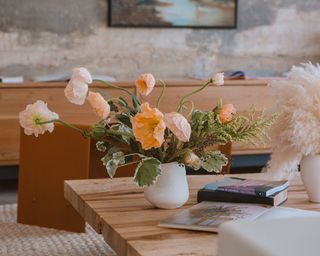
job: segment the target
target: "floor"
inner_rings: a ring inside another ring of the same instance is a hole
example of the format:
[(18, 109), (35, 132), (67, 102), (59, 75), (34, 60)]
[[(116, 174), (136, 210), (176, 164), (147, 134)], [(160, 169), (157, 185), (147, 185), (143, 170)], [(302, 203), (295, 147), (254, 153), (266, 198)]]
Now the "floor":
[(10, 179), (8, 180), (0, 180), (0, 204), (7, 204), (16, 203), (17, 201), (17, 191), (18, 183), (17, 179)]

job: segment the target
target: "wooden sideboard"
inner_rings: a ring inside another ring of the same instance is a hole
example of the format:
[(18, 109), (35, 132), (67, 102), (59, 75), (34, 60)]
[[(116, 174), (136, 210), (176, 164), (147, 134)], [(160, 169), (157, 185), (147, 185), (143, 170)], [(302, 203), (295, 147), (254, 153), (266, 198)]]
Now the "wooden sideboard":
[[(65, 82), (57, 83), (34, 83), (12, 84), (0, 84), (0, 165), (17, 165), (19, 162), (19, 123), (18, 118), (19, 112), (25, 109), (26, 105), (34, 102), (39, 99), (43, 100), (48, 103), (49, 109), (58, 113), (62, 119), (77, 124), (91, 125), (99, 120), (93, 113), (88, 103), (83, 106), (78, 106), (68, 102), (64, 95)], [(268, 80), (231, 80), (226, 82), (225, 85), (220, 87), (212, 86), (201, 92), (191, 97), (197, 108), (209, 110), (215, 105), (219, 98), (222, 98), (224, 103), (233, 103), (239, 112), (248, 109), (251, 105), (255, 105), (258, 110), (272, 106), (273, 102), (273, 98), (269, 95), (267, 86)], [(188, 80), (184, 81), (171, 81), (167, 82), (167, 88), (160, 107), (163, 112), (175, 111), (178, 103), (182, 96), (200, 86), (204, 82), (196, 80)], [(233, 154), (258, 154), (270, 152), (270, 146), (263, 146), (256, 148), (250, 145), (239, 145), (235, 144), (233, 147)], [(90, 84), (91, 90), (100, 92), (105, 95), (120, 96), (118, 95), (126, 96), (122, 92), (114, 89), (108, 88), (101, 84)], [(155, 88), (154, 92), (147, 98), (137, 96), (143, 101), (148, 100), (151, 105), (155, 105), (160, 88)], [(116, 82), (117, 85), (127, 88), (136, 93), (133, 82)]]

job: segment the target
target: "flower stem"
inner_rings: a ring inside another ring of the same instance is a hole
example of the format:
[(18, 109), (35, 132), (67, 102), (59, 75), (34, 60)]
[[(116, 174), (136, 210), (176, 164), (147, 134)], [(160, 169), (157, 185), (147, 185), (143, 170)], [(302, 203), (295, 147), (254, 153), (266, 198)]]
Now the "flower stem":
[(164, 91), (166, 86), (165, 82), (162, 80), (158, 79), (157, 81), (162, 85), (162, 89), (160, 94), (157, 100), (157, 102), (156, 107), (159, 108), (160, 103), (163, 96)]
[(185, 104), (190, 103), (191, 107), (191, 108), (187, 116), (188, 119), (192, 114), (194, 109), (194, 105), (193, 101), (189, 100), (185, 100), (183, 104), (182, 103), (182, 108)]
[(176, 153), (173, 154), (171, 158), (169, 158), (168, 162), (170, 162), (174, 160), (174, 159), (183, 155), (184, 155), (184, 153), (189, 149), (185, 149), (181, 150), (177, 150)]
[(126, 92), (131, 96), (135, 96), (134, 94), (125, 88), (119, 87), (121, 86), (114, 85), (108, 82), (102, 80), (97, 79), (93, 80), (95, 82), (99, 82), (104, 84), (115, 89), (121, 90)]
[(113, 84), (102, 80), (96, 79), (92, 81), (97, 82), (99, 82), (104, 84), (108, 86), (109, 87), (120, 90), (124, 91), (129, 94), (132, 98), (132, 99), (136, 104), (137, 105), (139, 105), (139, 106), (137, 106), (137, 109), (140, 113), (140, 103), (139, 102), (135, 94), (134, 94), (127, 89)]
[(132, 153), (124, 155), (124, 157), (132, 156), (136, 156), (134, 155), (141, 157), (139, 158), (143, 158), (143, 156), (141, 154), (137, 153)]
[(134, 164), (141, 162), (142, 159), (144, 158), (141, 154), (137, 153), (131, 153), (123, 156), (125, 157), (125, 158), (129, 156), (139, 156), (140, 158), (140, 160), (134, 161), (128, 163), (122, 164), (124, 165), (119, 165), (119, 167), (121, 167)]
[(70, 128), (78, 132), (83, 136), (85, 137), (89, 137), (88, 133), (85, 131), (73, 125), (69, 124), (64, 121), (60, 119), (52, 119), (52, 120), (41, 122), (40, 122), (36, 120), (36, 124), (39, 125), (51, 123), (60, 123), (66, 127)]
[(169, 149), (167, 155), (166, 153), (167, 162), (169, 162), (173, 159), (175, 158), (171, 157), (175, 154), (176, 150), (177, 143), (175, 142), (177, 142), (174, 135), (172, 133), (171, 136)]
[(159, 155), (159, 159), (162, 164), (164, 159), (163, 153), (163, 151), (162, 147), (159, 147), (158, 149)]
[(201, 91), (211, 84), (212, 83), (213, 83), (212, 77), (211, 79), (201, 86), (200, 88), (193, 91), (189, 93), (182, 97), (182, 99), (180, 101), (178, 109), (178, 112), (181, 113), (182, 109), (183, 106), (186, 99), (191, 96)]
[(121, 167), (122, 167), (134, 164), (142, 162), (141, 161), (140, 159), (139, 161), (135, 161), (131, 162), (121, 165), (118, 166)]

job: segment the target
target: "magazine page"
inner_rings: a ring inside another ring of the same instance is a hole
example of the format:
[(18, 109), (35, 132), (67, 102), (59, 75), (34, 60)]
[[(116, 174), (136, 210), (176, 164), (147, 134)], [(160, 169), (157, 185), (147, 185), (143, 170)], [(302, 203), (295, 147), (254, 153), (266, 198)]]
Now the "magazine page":
[(267, 211), (271, 207), (266, 206), (249, 204), (228, 203), (220, 202), (213, 202), (203, 201), (203, 202), (172, 216), (160, 222), (159, 226), (163, 227), (196, 230), (206, 231), (217, 232), (219, 225), (223, 223), (228, 221), (241, 220), (253, 220), (255, 219)]

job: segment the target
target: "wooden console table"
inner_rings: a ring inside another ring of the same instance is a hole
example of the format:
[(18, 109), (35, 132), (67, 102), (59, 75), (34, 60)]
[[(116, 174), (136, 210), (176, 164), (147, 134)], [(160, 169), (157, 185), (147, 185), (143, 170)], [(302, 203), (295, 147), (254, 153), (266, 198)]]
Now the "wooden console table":
[[(142, 190), (133, 184), (132, 178), (116, 178), (112, 180), (105, 179), (65, 181), (65, 197), (87, 222), (94, 228), (97, 233), (101, 233), (106, 241), (115, 251), (119, 256), (126, 255), (134, 256), (141, 255), (155, 256), (186, 255), (216, 255), (217, 251), (217, 241), (218, 235), (213, 233), (200, 232), (169, 229), (156, 227), (159, 221), (181, 210), (182, 208), (174, 210), (160, 210), (153, 207), (144, 199)], [(296, 175), (289, 188), (289, 198), (285, 206), (303, 209), (320, 211), (320, 204), (313, 204), (308, 201), (307, 195), (301, 182), (299, 174)], [(188, 176), (190, 191), (190, 198), (187, 204), (183, 208), (187, 208), (196, 203), (196, 194), (197, 190), (207, 183), (221, 178), (221, 176)], [(264, 174), (249, 174), (241, 176), (264, 179), (269, 178)]]

